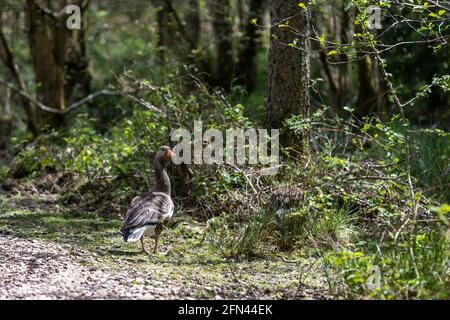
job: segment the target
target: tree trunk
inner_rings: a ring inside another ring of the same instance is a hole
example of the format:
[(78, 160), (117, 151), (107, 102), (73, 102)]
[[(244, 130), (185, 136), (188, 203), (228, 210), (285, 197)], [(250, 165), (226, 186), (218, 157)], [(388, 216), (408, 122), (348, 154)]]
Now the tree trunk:
[[(310, 33), (309, 15), (308, 11), (300, 9), (298, 5), (298, 1), (292, 0), (287, 1), (279, 0), (273, 0), (271, 10), (272, 21), (271, 38), (268, 61), (268, 82), (266, 102), (267, 118), (268, 125), (273, 128), (281, 128), (284, 120), (293, 114), (297, 115), (308, 116), (310, 105), (309, 83), (310, 77), (309, 52), (309, 42), (308, 38)], [(289, 26), (297, 31), (301, 36), (293, 34), (288, 28), (278, 27), (274, 25), (289, 17), (294, 17), (289, 20)], [(297, 38), (297, 45), (300, 49), (292, 47), (288, 45), (294, 41)]]
[(157, 43), (158, 49), (158, 57), (161, 63), (165, 63), (166, 57), (165, 53), (167, 49), (168, 43), (169, 34), (168, 30), (170, 22), (169, 15), (170, 11), (169, 7), (169, 3), (164, 0), (155, 0), (155, 4), (157, 8), (157, 25), (158, 39)]
[(11, 101), (11, 90), (8, 86), (5, 89), (4, 101), (3, 105), (1, 109), (0, 122), (0, 151), (8, 149), (8, 140), (10, 136), (12, 129), (12, 124)]
[[(9, 72), (12, 79), (15, 83), (16, 87), (22, 92), (26, 92), (26, 88), (14, 61), (14, 58), (5, 37), (0, 22), (0, 58)], [(34, 136), (38, 136), (38, 129), (36, 123), (36, 117), (35, 110), (33, 106), (28, 99), (27, 99), (22, 95), (20, 95), (20, 101), (24, 109), (26, 116), (27, 128)]]
[[(28, 19), (29, 27), (28, 32), (30, 48), (34, 71), (37, 99), (44, 104), (55, 109), (63, 110), (65, 107), (65, 69), (67, 46), (68, 33), (69, 29), (66, 26), (65, 16), (59, 17), (52, 16), (42, 10), (36, 4), (34, 0), (27, 0), (28, 10)], [(38, 111), (39, 126), (43, 127), (47, 125), (51, 127), (59, 127), (63, 122), (63, 117), (58, 114), (53, 114), (46, 112)]]
[[(336, 111), (337, 114), (343, 114), (343, 106), (347, 103), (349, 87), (348, 80), (348, 63), (349, 57), (346, 53), (340, 55), (339, 61), (342, 63), (338, 65), (339, 73), (338, 81), (339, 85), (339, 94), (337, 98), (337, 104), (338, 108)], [(352, 34), (352, 25), (350, 22), (352, 21), (351, 12), (350, 10), (346, 10), (346, 3), (343, 1), (341, 9), (342, 14), (341, 21), (340, 39), (342, 44), (349, 43), (349, 34)]]
[(369, 56), (361, 56), (358, 62), (358, 69), (359, 89), (358, 96), (356, 104), (356, 113), (359, 118), (369, 115), (372, 112), (377, 112), (378, 95), (375, 88), (374, 80), (373, 67), (372, 62)]
[(249, 21), (253, 19), (257, 19), (257, 21), (261, 21), (262, 15), (266, 4), (266, 0), (250, 0), (248, 14), (243, 16), (242, 26), (244, 34), (239, 52), (238, 64), (236, 73), (238, 78), (238, 84), (241, 84), (245, 86), (248, 92), (252, 91), (254, 87), (254, 75), (253, 77), (255, 63), (255, 59), (257, 52), (257, 48), (260, 41), (260, 36), (258, 33), (258, 27)]
[(230, 88), (234, 75), (234, 67), (232, 41), (231, 36), (233, 32), (230, 14), (230, 4), (229, 0), (210, 0), (210, 10), (212, 11), (213, 21), (213, 26), (215, 37), (217, 40), (216, 50), (217, 54), (216, 84), (225, 88)]
[[(321, 63), (323, 71), (328, 82), (329, 90), (328, 103), (336, 112), (339, 108), (339, 104), (341, 92), (340, 93), (339, 79), (340, 78), (336, 79), (334, 69), (332, 69), (328, 59), (332, 59), (326, 55), (326, 48), (323, 48), (318, 41), (312, 41), (311, 46), (313, 51), (318, 52), (319, 60)], [(311, 16), (311, 23), (316, 24), (320, 21), (325, 21), (326, 17), (323, 16), (319, 10), (315, 10)]]
[[(359, 59), (357, 64), (358, 68), (358, 74), (359, 86), (358, 95), (356, 103), (356, 115), (360, 118), (368, 115), (372, 112), (377, 112), (378, 96), (377, 91), (375, 87), (374, 77), (373, 66), (371, 58), (367, 55), (361, 52), (362, 51), (368, 48), (361, 48), (357, 55), (358, 59)], [(357, 24), (355, 27), (355, 33), (362, 33), (363, 31), (361, 25)]]
[(199, 1), (197, 0), (188, 0), (189, 7), (186, 19), (186, 31), (190, 39), (190, 51), (197, 49), (200, 41), (200, 34), (201, 30)]
[(68, 30), (68, 44), (66, 60), (65, 89), (65, 100), (71, 103), (88, 95), (91, 90), (91, 76), (88, 70), (89, 60), (88, 62), (86, 43), (86, 31), (85, 12), (89, 4), (89, 1), (78, 0), (77, 4), (81, 9), (81, 29)]

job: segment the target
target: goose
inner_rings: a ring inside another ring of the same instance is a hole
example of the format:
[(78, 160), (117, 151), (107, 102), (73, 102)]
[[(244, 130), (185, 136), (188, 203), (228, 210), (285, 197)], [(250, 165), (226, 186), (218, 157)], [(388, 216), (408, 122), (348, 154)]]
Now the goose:
[(120, 230), (123, 236), (124, 242), (135, 242), (139, 240), (141, 244), (141, 251), (145, 254), (144, 241), (144, 236), (147, 235), (155, 238), (155, 243), (153, 252), (156, 254), (158, 251), (158, 242), (164, 222), (168, 221), (173, 216), (174, 206), (170, 195), (171, 191), (170, 179), (166, 171), (166, 167), (174, 155), (175, 155), (169, 147), (164, 146), (159, 149), (154, 159), (155, 183), (150, 190), (139, 195), (134, 198), (124, 218), (123, 226)]

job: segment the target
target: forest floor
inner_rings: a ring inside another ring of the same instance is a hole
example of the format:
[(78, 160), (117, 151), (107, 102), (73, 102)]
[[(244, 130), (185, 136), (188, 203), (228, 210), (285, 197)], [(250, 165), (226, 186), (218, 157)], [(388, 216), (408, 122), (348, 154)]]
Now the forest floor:
[[(188, 216), (178, 215), (172, 224), (163, 231), (159, 254), (140, 253), (138, 243), (124, 243), (118, 231), (121, 225), (120, 219), (105, 219), (92, 212), (80, 212), (62, 205), (57, 195), (47, 194), (30, 195), (20, 192), (0, 193), (0, 299), (292, 299), (326, 299), (326, 278), (320, 270), (318, 260), (293, 253), (279, 252), (256, 258), (229, 258), (223, 256), (205, 244), (203, 234), (206, 224), (194, 220)], [(147, 242), (147, 248), (150, 252), (154, 241), (150, 238)]]

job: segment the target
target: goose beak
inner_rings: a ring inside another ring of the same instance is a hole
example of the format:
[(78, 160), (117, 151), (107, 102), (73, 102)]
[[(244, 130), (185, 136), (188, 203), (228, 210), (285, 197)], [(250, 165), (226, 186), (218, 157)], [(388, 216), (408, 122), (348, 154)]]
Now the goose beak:
[(166, 157), (171, 158), (175, 157), (175, 153), (171, 150), (167, 150), (166, 153)]

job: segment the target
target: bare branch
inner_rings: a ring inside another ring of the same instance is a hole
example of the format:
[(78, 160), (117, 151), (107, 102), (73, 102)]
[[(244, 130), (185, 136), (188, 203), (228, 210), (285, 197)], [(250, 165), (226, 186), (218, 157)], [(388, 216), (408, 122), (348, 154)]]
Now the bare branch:
[(12, 84), (0, 78), (0, 83), (9, 88), (10, 88), (18, 93), (23, 97), (27, 99), (35, 105), (40, 109), (47, 112), (56, 114), (65, 115), (84, 105), (100, 96), (121, 96), (126, 97), (147, 108), (157, 112), (161, 114), (165, 115), (165, 113), (152, 104), (148, 102), (143, 99), (136, 97), (128, 93), (123, 93), (118, 91), (102, 90), (96, 92), (91, 94), (84, 98), (72, 104), (64, 109), (58, 109), (47, 106), (41, 102), (31, 96), (30, 94), (23, 90), (21, 90)]
[(59, 15), (51, 10), (43, 6), (34, 0), (28, 0), (28, 4), (31, 5), (32, 5), (44, 15), (54, 20), (59, 18)]
[(0, 78), (0, 83), (13, 90), (20, 94), (23, 97), (27, 99), (35, 105), (40, 109), (47, 112), (52, 113), (64, 115), (69, 113), (74, 110), (80, 107), (96, 98), (100, 96), (114, 96), (123, 95), (119, 92), (115, 91), (102, 90), (89, 95), (79, 101), (72, 104), (68, 107), (64, 109), (58, 109), (47, 106), (34, 98), (29, 94), (25, 91), (18, 88), (12, 84)]

